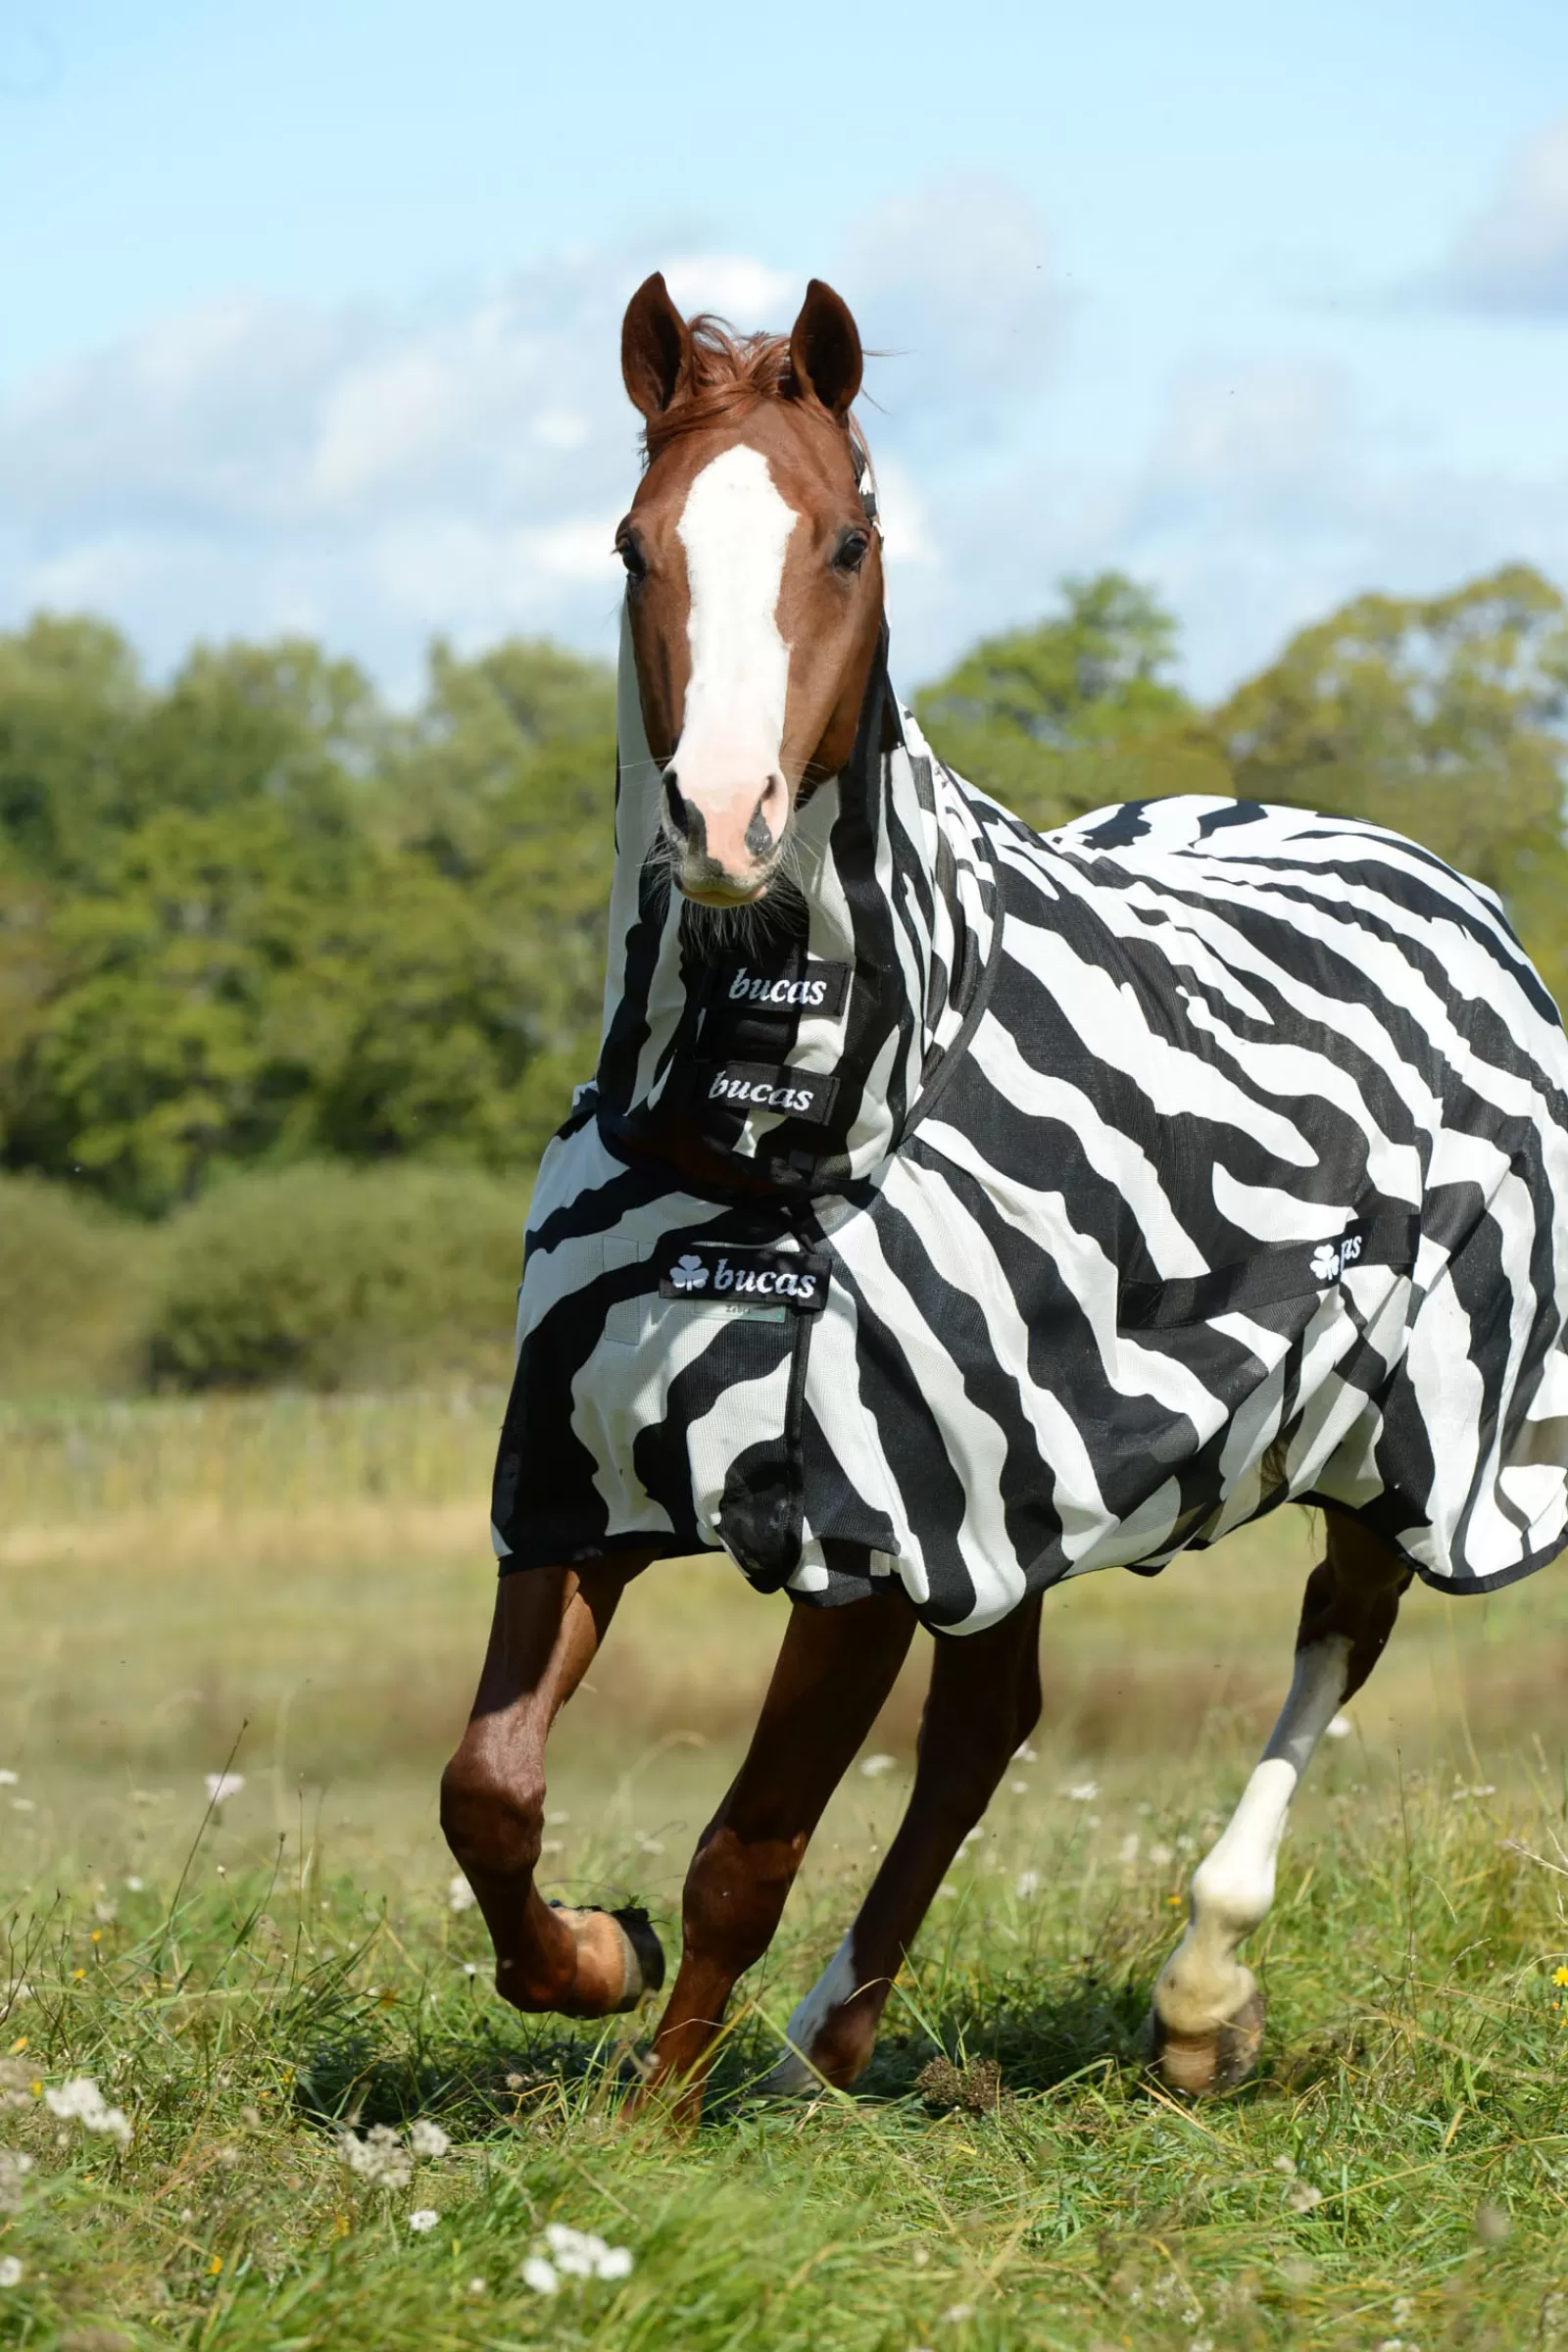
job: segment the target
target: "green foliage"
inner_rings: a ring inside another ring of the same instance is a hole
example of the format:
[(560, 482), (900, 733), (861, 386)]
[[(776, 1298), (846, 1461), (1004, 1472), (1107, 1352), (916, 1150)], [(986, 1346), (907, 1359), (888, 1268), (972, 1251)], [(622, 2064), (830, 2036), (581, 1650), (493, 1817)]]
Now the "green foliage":
[(1243, 794), (1362, 816), (1409, 835), (1500, 894), (1560, 1000), (1568, 990), (1568, 856), (1563, 843), (1563, 795), (1568, 737), (1568, 600), (1529, 566), (1511, 565), (1444, 596), (1426, 600), (1364, 596), (1292, 640), (1277, 662), (1238, 690), (1212, 717), (1212, 732)]
[(1118, 572), (1062, 582), (1063, 612), (1033, 627), (983, 641), (945, 677), (915, 698), (916, 716), (943, 757), (961, 773), (1043, 831), (1115, 801), (1180, 792), (1228, 792), (1231, 786), (1212, 750), (1199, 734), (1191, 702), (1165, 676), (1175, 658), (1176, 624), (1151, 593)]
[(133, 1385), (140, 1370), (144, 1327), (157, 1286), (159, 1250), (145, 1230), (118, 1218), (91, 1197), (31, 1178), (0, 1176), (0, 1396), (52, 1396)]
[(504, 1381), (510, 1372), (514, 1299), (520, 1267), (525, 1192), (468, 1169), (412, 1166), (365, 1170), (306, 1164), (225, 1182), (172, 1224), (167, 1244), (168, 1262), (148, 1336), (153, 1377), (186, 1388), (248, 1387), (276, 1381), (310, 1389), (387, 1388), (455, 1376)]
[(512, 644), (466, 665), (437, 646), (427, 705), (408, 723), (381, 710), (361, 674), (304, 643), (198, 650), (162, 696), (142, 687), (124, 644), (92, 623), (41, 621), (0, 646), (0, 1150), (11, 1166), (80, 1177), (125, 1208), (159, 1215), (236, 1168), (330, 1154), (361, 1163), (403, 1154), (517, 1170), (533, 1160), (595, 1060), (612, 842), (614, 698), (607, 672), (549, 647)]
[[(384, 709), (360, 671), (303, 640), (197, 649), (166, 689), (148, 685), (123, 640), (94, 620), (41, 617), (0, 643), (0, 1166), (75, 1181), (140, 1216), (159, 1217), (241, 1170), (327, 1158), (370, 1166), (392, 1157), (519, 1172), (533, 1161), (596, 1058), (612, 839), (613, 683), (608, 671), (548, 645), (514, 641), (467, 662), (437, 641), (422, 705), (408, 718)], [(1149, 591), (1116, 572), (1066, 582), (1054, 616), (980, 644), (915, 706), (944, 757), (1042, 829), (1123, 798), (1238, 791), (1362, 815), (1407, 832), (1499, 891), (1551, 986), (1568, 992), (1568, 858), (1561, 832), (1568, 696), (1568, 606), (1537, 572), (1516, 565), (1433, 600), (1362, 597), (1292, 641), (1279, 660), (1205, 717), (1172, 682), (1176, 624)]]

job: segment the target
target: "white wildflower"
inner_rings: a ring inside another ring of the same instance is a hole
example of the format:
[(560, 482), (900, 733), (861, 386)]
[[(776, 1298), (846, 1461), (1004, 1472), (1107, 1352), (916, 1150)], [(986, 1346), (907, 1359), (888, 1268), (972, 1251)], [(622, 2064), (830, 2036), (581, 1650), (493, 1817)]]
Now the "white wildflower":
[(408, 2226), (412, 2232), (422, 2234), (428, 2232), (437, 2227), (440, 2219), (439, 2214), (433, 2209), (417, 2209), (409, 2215)]
[(98, 1899), (93, 1906), (94, 1916), (99, 1923), (106, 1926), (114, 1924), (118, 1918), (118, 1905), (113, 1899)]
[(477, 1976), (477, 1964), (466, 1961), (463, 1965), (463, 1973), (471, 1980)]
[(642, 1833), (637, 1833), (634, 1841), (642, 1855), (654, 1857), (662, 1855), (666, 1849), (663, 1841)]
[(943, 1899), (956, 1897), (959, 1889), (950, 1882), (944, 1881), (935, 1889), (933, 1899)]
[(1063, 1791), (1070, 1801), (1085, 1803), (1091, 1802), (1098, 1797), (1100, 1790), (1099, 1783), (1091, 1780), (1067, 1787)]
[(13, 1787), (18, 1785), (20, 1776), (16, 1770), (8, 1768), (0, 1768), (0, 1786), (8, 1786)]
[(570, 1813), (566, 1810), (555, 1809), (545, 1811), (544, 1819), (547, 1826), (556, 1827), (568, 1825), (571, 1819)]
[(217, 1808), (241, 1791), (245, 1785), (245, 1776), (225, 1771), (218, 1773), (209, 1773), (206, 1777), (206, 1788), (210, 1806)]
[(1294, 2178), (1298, 2169), (1296, 2162), (1289, 2154), (1282, 2154), (1273, 2159), (1273, 2169), (1289, 2178)]
[(1294, 2210), (1302, 2214), (1310, 2212), (1323, 2201), (1323, 2191), (1308, 2182), (1298, 2180), (1287, 2190), (1287, 2200)]
[(1015, 1894), (1018, 1900), (1029, 1900), (1038, 1893), (1041, 1883), (1041, 1875), (1038, 1870), (1030, 1868), (1020, 1872), (1015, 1882)]
[(0, 2149), (0, 2213), (15, 2213), (21, 2209), (23, 2180), (33, 2165), (33, 2158), (24, 2152)]
[(1353, 1728), (1351, 1719), (1344, 1712), (1336, 1714), (1325, 1728), (1325, 1738), (1338, 1740), (1349, 1737)]
[(447, 1892), (448, 1906), (454, 1914), (460, 1914), (473, 1907), (476, 1899), (467, 1879), (460, 1873), (450, 1880)]
[(1141, 1845), (1140, 1836), (1136, 1831), (1124, 1837), (1118, 1849), (1118, 1860), (1124, 1866), (1135, 1865), (1138, 1859)]
[(98, 2086), (89, 2077), (71, 2078), (64, 2085), (48, 2088), (44, 2094), (45, 2103), (51, 2113), (62, 2120), (77, 2120), (85, 2131), (111, 2135), (122, 2146), (128, 2145), (132, 2135), (128, 2121), (121, 2109), (108, 2104)]
[(1033, 1764), (1038, 1760), (1036, 1752), (1032, 1746), (1026, 1742), (1018, 1747), (1013, 1753), (1013, 1760), (1029, 1764)]
[(29, 1813), (37, 1809), (35, 1801), (29, 1798), (20, 1797), (14, 1797), (11, 1801), (12, 1810), (21, 1813)]
[(132, 1893), (138, 1893), (144, 1890), (145, 1882), (140, 1876), (132, 1875), (126, 1878), (124, 1882), (125, 1888)]
[(896, 1769), (897, 1758), (890, 1753), (874, 1753), (861, 1760), (860, 1769), (861, 1776), (870, 1779), (878, 1778)]
[(564, 2224), (550, 2224), (544, 2233), (550, 2256), (549, 2268), (562, 2277), (617, 2280), (629, 2276), (633, 2266), (633, 2258), (628, 2248), (610, 2245), (596, 2233), (580, 2231)]
[(409, 2144), (416, 2157), (438, 2159), (446, 2155), (451, 2145), (449, 2136), (441, 2127), (428, 2119), (420, 2118), (416, 2121), (409, 2131)]
[(349, 2129), (338, 2134), (339, 2157), (352, 2173), (374, 2185), (390, 2190), (407, 2186), (413, 2175), (414, 2158), (395, 2131), (388, 2126), (375, 2126), (362, 2138)]
[(476, 2299), (484, 2296), (488, 2291), (487, 2282), (481, 2278), (477, 2277), (470, 2278), (466, 2290), (469, 2296)]
[(951, 2325), (960, 2325), (974, 2316), (974, 2307), (967, 2303), (960, 2302), (950, 2307), (941, 2315), (945, 2323)]
[(1409, 2323), (1415, 2315), (1415, 2302), (1411, 2296), (1401, 2296), (1395, 2299), (1392, 2308), (1392, 2317), (1396, 2328), (1401, 2328)]
[(549, 2261), (539, 2256), (531, 2256), (522, 2263), (520, 2273), (523, 2283), (539, 2294), (552, 2296), (558, 2291), (560, 2282), (556, 2270)]
[(24, 2275), (22, 2262), (15, 2256), (0, 2257), (0, 2288), (12, 2288), (20, 2283)]
[(1008, 1793), (1019, 1794), (1028, 1793), (1030, 1784), (1022, 1779), (1014, 1779), (1008, 1782)]
[(1148, 1857), (1150, 1864), (1156, 1868), (1162, 1868), (1170, 1864), (1174, 1858), (1173, 1848), (1168, 1844), (1161, 1842), (1156, 1842), (1150, 1845)]

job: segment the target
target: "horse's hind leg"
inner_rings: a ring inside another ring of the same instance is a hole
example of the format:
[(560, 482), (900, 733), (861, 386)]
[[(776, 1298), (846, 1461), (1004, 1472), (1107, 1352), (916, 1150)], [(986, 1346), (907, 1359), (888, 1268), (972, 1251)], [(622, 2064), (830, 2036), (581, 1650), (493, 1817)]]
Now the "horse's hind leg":
[(1243, 2080), (1255, 2062), (1262, 2034), (1263, 2001), (1251, 1973), (1236, 1956), (1242, 1939), (1263, 1923), (1273, 1899), (1277, 1855), (1292, 1796), (1329, 1721), (1366, 1680), (1388, 1641), (1411, 1572), (1389, 1547), (1348, 1515), (1330, 1510), (1326, 1557), (1308, 1579), (1298, 1637), (1293, 1686), (1261, 1758), (1225, 1832), (1193, 1876), (1189, 1927), (1154, 1986), (1152, 2018), (1154, 2051), (1163, 2080), (1173, 2088), (1196, 2094), (1226, 2089)]
[(808, 2091), (822, 2080), (842, 2087), (853, 2082), (869, 2060), (891, 1987), (939, 1886), (963, 1840), (984, 1813), (1012, 1756), (1039, 1720), (1041, 1701), (1038, 1653), (1041, 1601), (1036, 1595), (983, 1634), (938, 1639), (920, 1735), (915, 1782), (903, 1821), (854, 1922), (828, 1968), (792, 2016), (786, 2031), (789, 2049), (765, 2084), (775, 2092)]
[(702, 2083), (733, 1986), (740, 1975), (765, 1953), (820, 1814), (890, 1692), (912, 1639), (915, 1617), (901, 1592), (829, 1608), (792, 1607), (778, 1659), (746, 1760), (700, 1841), (685, 1881), (681, 1968), (655, 2041), (655, 2062), (646, 2096), (672, 2085), (680, 2112), (690, 2117), (701, 2102)]
[(497, 1954), (496, 1987), (515, 2008), (590, 2018), (629, 2008), (663, 1982), (662, 1955), (643, 1913), (565, 1910), (546, 1902), (534, 1885), (544, 1827), (545, 1742), (555, 1716), (576, 1689), (602, 1641), (625, 1585), (647, 1562), (641, 1555), (572, 1568), (516, 1572), (501, 1578), (489, 1646), (466, 1733), (442, 1777), (442, 1829), (479, 1902)]

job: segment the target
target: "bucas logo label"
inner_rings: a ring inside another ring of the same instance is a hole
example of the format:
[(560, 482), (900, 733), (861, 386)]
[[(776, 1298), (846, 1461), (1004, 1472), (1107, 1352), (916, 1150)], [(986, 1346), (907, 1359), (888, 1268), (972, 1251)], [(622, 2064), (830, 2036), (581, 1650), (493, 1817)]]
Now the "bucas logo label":
[(760, 973), (743, 961), (728, 973), (724, 993), (729, 1004), (769, 1010), (813, 1012), (835, 1017), (843, 1010), (851, 975), (849, 964), (808, 959), (804, 974), (786, 975)]
[(1326, 1243), (1319, 1246), (1310, 1260), (1310, 1270), (1317, 1281), (1326, 1284), (1339, 1281), (1348, 1267), (1362, 1257), (1363, 1236), (1353, 1231), (1345, 1235), (1338, 1244)]
[(833, 1076), (778, 1066), (732, 1062), (707, 1072), (702, 1092), (706, 1102), (731, 1106), (748, 1112), (764, 1111), (801, 1118), (819, 1125), (830, 1113), (835, 1084)]
[(687, 1239), (673, 1250), (661, 1276), (660, 1295), (662, 1298), (745, 1308), (816, 1312), (824, 1305), (828, 1280), (827, 1259), (821, 1254), (763, 1248), (734, 1247)]

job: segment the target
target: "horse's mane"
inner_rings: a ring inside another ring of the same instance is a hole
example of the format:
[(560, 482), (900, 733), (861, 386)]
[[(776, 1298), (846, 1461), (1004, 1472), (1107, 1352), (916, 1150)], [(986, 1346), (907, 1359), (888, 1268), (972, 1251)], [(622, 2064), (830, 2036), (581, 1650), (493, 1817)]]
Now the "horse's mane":
[[(692, 370), (689, 390), (666, 410), (646, 420), (643, 438), (646, 463), (652, 464), (667, 447), (686, 434), (733, 419), (767, 401), (803, 401), (791, 362), (789, 337), (762, 331), (742, 334), (721, 317), (702, 312), (688, 321), (692, 342)], [(858, 481), (869, 464), (869, 452), (857, 419), (847, 419), (853, 465)], [(825, 413), (813, 410), (826, 422)]]

